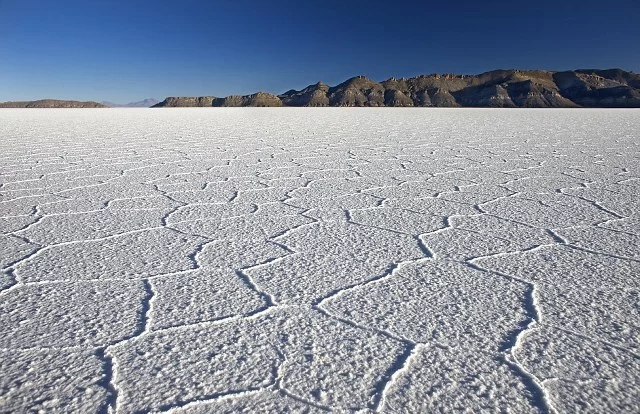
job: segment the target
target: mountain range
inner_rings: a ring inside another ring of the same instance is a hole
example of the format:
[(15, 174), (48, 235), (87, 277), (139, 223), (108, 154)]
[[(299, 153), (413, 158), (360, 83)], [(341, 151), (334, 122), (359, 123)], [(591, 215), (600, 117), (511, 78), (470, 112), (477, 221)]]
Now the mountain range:
[(299, 90), (292, 89), (279, 95), (262, 92), (249, 95), (234, 95), (221, 98), (212, 96), (186, 97), (169, 97), (161, 102), (151, 98), (125, 104), (117, 104), (109, 102), (78, 101), (47, 99), (32, 101), (0, 102), (0, 108), (95, 108), (118, 107), (308, 107), (497, 107), (513, 108), (518, 107), (543, 108), (608, 107), (640, 108), (640, 74), (620, 69), (581, 69), (569, 71), (519, 70), (492, 70), (478, 75), (436, 74), (424, 75), (408, 78), (391, 78), (381, 82), (377, 82), (362, 76), (353, 77), (333, 87), (320, 82)]
[(320, 82), (299, 90), (290, 90), (280, 95), (261, 92), (249, 95), (220, 98), (212, 96), (188, 97), (169, 97), (152, 107), (276, 107), (283, 106), (306, 107), (323, 107), (327, 106), (350, 107), (517, 107), (544, 108), (601, 107), (640, 107), (640, 74), (620, 69), (581, 69), (569, 71), (528, 70), (497, 70), (475, 75), (439, 74), (424, 75), (408, 78), (391, 78), (378, 83), (363, 76), (356, 76), (332, 87)]

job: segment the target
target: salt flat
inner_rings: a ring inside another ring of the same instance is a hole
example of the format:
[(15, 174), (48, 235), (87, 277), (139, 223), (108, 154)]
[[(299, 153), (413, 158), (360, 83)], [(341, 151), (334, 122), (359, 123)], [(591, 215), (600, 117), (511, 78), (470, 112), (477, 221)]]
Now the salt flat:
[(1, 110), (0, 121), (0, 412), (94, 412), (366, 412), (640, 412), (640, 196), (640, 110), (363, 109), (244, 109), (98, 110)]

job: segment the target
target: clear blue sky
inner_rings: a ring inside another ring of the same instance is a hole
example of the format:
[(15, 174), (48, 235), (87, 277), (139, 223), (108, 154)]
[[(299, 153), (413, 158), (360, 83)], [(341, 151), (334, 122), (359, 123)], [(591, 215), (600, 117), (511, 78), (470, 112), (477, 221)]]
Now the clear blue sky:
[(192, 0), (0, 0), (0, 101), (51, 98), (125, 102), (151, 97), (160, 99), (173, 95), (213, 95), (246, 94), (260, 90), (279, 93), (291, 88), (298, 89), (320, 80), (332, 85), (360, 73), (377, 80), (437, 72), (476, 73), (498, 68), (546, 69), (605, 68), (615, 67), (640, 72), (640, 0), (596, 1), (559, 0), (509, 1), (504, 0), (408, 1), (332, 1), (300, 0), (296, 1)]

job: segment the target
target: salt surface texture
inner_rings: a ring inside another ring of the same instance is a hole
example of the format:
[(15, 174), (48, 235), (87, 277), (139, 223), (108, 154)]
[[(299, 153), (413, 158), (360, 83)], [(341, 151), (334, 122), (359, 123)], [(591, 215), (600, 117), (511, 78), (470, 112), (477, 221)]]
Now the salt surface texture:
[(635, 110), (331, 109), (251, 109), (87, 110), (1, 110), (0, 125), (0, 411), (155, 412), (319, 412), (323, 411), (442, 412), (640, 412), (640, 247), (640, 112)]

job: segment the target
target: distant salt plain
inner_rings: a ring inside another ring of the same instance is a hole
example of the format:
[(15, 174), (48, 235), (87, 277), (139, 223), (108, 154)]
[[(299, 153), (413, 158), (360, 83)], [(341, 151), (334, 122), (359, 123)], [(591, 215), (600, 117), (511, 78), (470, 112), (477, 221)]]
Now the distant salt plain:
[(157, 109), (0, 110), (0, 411), (5, 412), (306, 412), (623, 412), (640, 412), (640, 215), (640, 110), (584, 110), (211, 108), (207, 109)]

